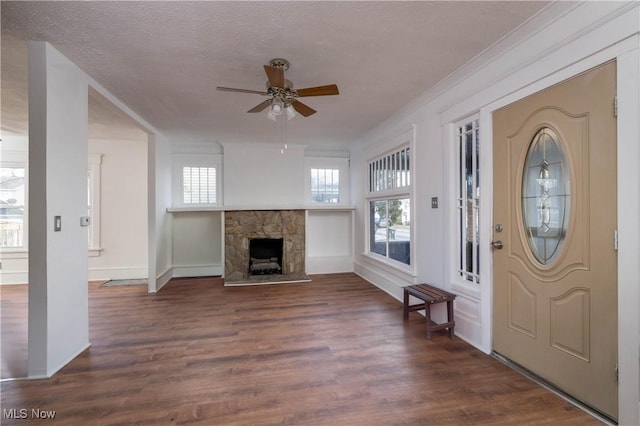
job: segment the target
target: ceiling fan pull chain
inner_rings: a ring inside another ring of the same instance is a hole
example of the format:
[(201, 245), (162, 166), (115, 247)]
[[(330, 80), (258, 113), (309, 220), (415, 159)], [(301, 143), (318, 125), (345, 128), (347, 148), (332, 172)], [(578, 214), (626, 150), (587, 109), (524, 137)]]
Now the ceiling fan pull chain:
[(287, 148), (286, 139), (286, 121), (287, 121), (283, 115), (280, 116), (281, 126), (281, 154), (284, 154), (284, 152)]

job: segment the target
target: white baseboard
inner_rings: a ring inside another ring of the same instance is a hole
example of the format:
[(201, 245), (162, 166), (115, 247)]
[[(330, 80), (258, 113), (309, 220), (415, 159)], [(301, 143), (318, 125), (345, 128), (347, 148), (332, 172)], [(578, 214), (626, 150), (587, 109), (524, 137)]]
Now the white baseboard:
[(222, 265), (184, 265), (180, 266), (174, 265), (172, 268), (172, 278), (191, 277), (220, 276), (224, 275), (223, 274), (223, 269)]
[[(91, 281), (119, 279), (129, 279), (148, 278), (148, 268), (144, 267), (108, 267), (106, 268), (90, 268), (88, 271), (88, 280)], [(0, 272), (0, 285), (11, 284), (24, 284), (28, 283), (28, 270), (23, 270), (9, 271), (5, 270)]]
[(156, 279), (156, 285), (155, 289), (149, 289), (149, 293), (154, 293), (161, 289), (162, 287), (168, 283), (173, 276), (173, 269), (174, 268), (170, 267), (162, 273), (157, 276)]
[[(88, 270), (88, 280), (91, 281), (111, 280), (116, 279), (129, 279), (148, 278), (148, 268), (112, 267), (114, 268), (93, 268)], [(2, 271), (0, 274), (0, 285), (23, 284), (28, 284), (28, 271)]]
[(46, 373), (41, 371), (29, 373), (27, 379), (31, 380), (35, 380), (46, 379), (50, 378), (77, 357), (83, 352), (91, 346), (91, 342), (87, 342), (87, 343), (55, 368), (47, 369)]
[(148, 278), (148, 268), (144, 267), (135, 268), (127, 267), (110, 267), (108, 268), (90, 268), (88, 272), (88, 278), (90, 281), (99, 280), (132, 279)]
[(0, 274), (0, 285), (7, 285), (24, 284), (28, 284), (28, 271), (2, 271)]
[(354, 262), (354, 272), (364, 279), (370, 282), (387, 293), (398, 301), (403, 301), (403, 292), (402, 287), (413, 284), (413, 282), (409, 282), (402, 280), (383, 271), (376, 271), (360, 263)]

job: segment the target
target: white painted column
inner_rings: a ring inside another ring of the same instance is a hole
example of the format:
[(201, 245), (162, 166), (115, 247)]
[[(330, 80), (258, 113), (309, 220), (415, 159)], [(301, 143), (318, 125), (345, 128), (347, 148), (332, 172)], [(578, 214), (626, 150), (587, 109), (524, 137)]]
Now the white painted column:
[[(88, 323), (88, 228), (80, 226), (80, 216), (87, 216), (87, 134), (88, 86), (86, 76), (80, 69), (49, 44), (42, 42), (29, 42), (29, 298), (28, 377), (49, 377), (89, 346)], [(54, 216), (61, 216), (61, 231), (54, 231)]]
[(619, 424), (640, 424), (640, 347), (640, 313), (638, 309), (640, 302), (640, 290), (638, 286), (638, 277), (640, 273), (640, 227), (638, 221), (638, 211), (640, 207), (640, 176), (638, 172), (638, 163), (640, 159), (640, 150), (638, 146), (640, 135), (640, 124), (638, 118), (640, 114), (640, 37), (636, 34), (635, 39), (637, 48), (621, 55), (617, 59), (618, 85), (618, 231), (619, 235), (618, 252), (618, 348), (619, 370)]

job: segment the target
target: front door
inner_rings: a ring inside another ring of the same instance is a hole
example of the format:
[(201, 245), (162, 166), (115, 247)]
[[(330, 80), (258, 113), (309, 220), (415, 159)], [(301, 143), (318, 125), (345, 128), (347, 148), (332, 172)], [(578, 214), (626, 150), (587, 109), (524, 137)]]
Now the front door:
[(617, 418), (617, 370), (616, 127), (614, 100), (616, 92), (616, 63), (611, 62), (498, 110), (493, 115), (494, 147), (493, 266), (494, 270), (493, 321), (493, 347), (495, 351), (539, 376), (570, 395), (612, 418)]

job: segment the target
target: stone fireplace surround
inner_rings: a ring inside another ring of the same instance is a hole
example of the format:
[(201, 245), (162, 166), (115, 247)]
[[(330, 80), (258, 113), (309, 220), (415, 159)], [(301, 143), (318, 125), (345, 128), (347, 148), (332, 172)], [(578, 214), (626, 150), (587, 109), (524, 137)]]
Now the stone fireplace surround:
[(283, 275), (305, 274), (305, 210), (238, 210), (236, 211), (224, 211), (225, 237), (225, 261), (224, 274), (226, 283), (232, 283), (249, 279), (249, 240), (255, 238), (283, 238)]

